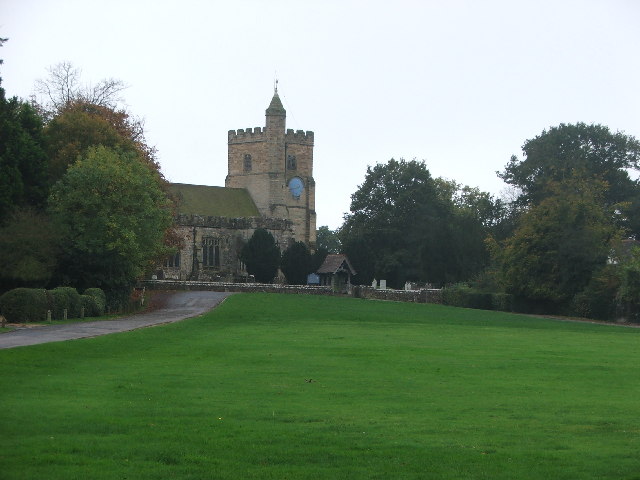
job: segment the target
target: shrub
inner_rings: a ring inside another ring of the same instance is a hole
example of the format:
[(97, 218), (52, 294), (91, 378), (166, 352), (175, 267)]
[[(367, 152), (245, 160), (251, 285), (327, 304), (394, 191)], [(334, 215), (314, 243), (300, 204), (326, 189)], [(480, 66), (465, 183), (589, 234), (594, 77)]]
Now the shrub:
[(505, 293), (491, 293), (492, 309), (494, 310), (508, 312), (514, 312), (514, 300), (513, 295)]
[(617, 307), (616, 295), (620, 287), (620, 283), (619, 272), (616, 265), (608, 265), (594, 275), (585, 289), (574, 296), (571, 307), (571, 314), (583, 317), (604, 320), (612, 320), (616, 318), (617, 311)]
[(95, 298), (89, 295), (83, 295), (80, 295), (81, 299), (81, 304), (84, 309), (84, 317), (93, 317), (101, 315), (99, 307)]
[(52, 318), (59, 319), (64, 318), (64, 309), (67, 309), (67, 318), (76, 318), (80, 316), (80, 310), (82, 303), (81, 298), (76, 289), (71, 287), (59, 287), (48, 291), (51, 301)]
[(34, 322), (46, 320), (46, 314), (48, 307), (47, 292), (43, 289), (18, 288), (9, 291), (0, 297), (0, 311), (9, 322), (16, 323)]
[(99, 288), (89, 288), (84, 291), (84, 295), (92, 297), (95, 301), (97, 309), (95, 314), (90, 315), (92, 316), (99, 316), (104, 315), (106, 308), (106, 296), (103, 290)]
[(469, 308), (491, 310), (493, 307), (492, 294), (488, 293), (483, 293), (475, 290), (465, 284), (456, 284), (446, 288), (442, 292), (443, 304), (453, 306)]

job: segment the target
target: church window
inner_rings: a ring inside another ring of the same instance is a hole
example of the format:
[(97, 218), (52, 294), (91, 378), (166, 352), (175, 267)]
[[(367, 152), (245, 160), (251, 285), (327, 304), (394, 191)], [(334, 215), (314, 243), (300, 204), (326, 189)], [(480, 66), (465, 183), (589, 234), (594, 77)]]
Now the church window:
[(244, 157), (244, 171), (251, 171), (252, 169), (252, 158), (250, 154), (245, 154)]
[(220, 254), (219, 239), (215, 238), (208, 237), (203, 239), (203, 266), (208, 267), (220, 267)]
[(287, 155), (287, 170), (296, 170), (297, 168), (297, 160), (295, 155)]
[(177, 254), (171, 256), (165, 260), (164, 265), (164, 266), (168, 268), (175, 267), (180, 267), (180, 252), (175, 253)]

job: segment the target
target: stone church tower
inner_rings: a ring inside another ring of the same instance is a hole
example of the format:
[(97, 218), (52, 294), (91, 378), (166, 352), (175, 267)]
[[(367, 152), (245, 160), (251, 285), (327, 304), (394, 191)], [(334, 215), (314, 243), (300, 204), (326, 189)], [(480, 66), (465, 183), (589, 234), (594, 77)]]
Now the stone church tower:
[(291, 221), (295, 240), (303, 242), (315, 250), (316, 236), (315, 185), (313, 177), (313, 159), (314, 133), (309, 131), (286, 129), (286, 113), (276, 89), (270, 104), (266, 111), (266, 126), (246, 129), (232, 130), (228, 131), (228, 174), (224, 185), (229, 188), (242, 188), (248, 191), (262, 217), (284, 219)]
[(210, 281), (246, 281), (248, 274), (239, 257), (242, 248), (258, 228), (269, 230), (283, 252), (294, 241), (302, 241), (315, 251), (316, 237), (315, 187), (313, 176), (313, 159), (314, 133), (307, 131), (286, 129), (286, 112), (276, 91), (266, 112), (266, 126), (228, 131), (228, 173), (225, 187), (171, 183), (169, 188), (177, 203), (177, 214), (174, 220), (176, 234), (183, 238), (182, 247), (159, 267), (155, 275), (159, 279)]

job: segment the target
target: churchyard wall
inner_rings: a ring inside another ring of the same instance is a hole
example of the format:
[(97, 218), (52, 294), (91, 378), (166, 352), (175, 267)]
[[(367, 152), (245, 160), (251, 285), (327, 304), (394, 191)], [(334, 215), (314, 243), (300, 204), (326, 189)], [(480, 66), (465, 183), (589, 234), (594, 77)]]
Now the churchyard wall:
[[(150, 290), (202, 290), (224, 292), (247, 292), (282, 293), (296, 294), (331, 295), (345, 296), (345, 294), (336, 293), (330, 286), (312, 286), (271, 284), (215, 282), (160, 280), (147, 280), (142, 283)], [(352, 286), (348, 296), (365, 299), (421, 303), (429, 303), (442, 304), (442, 299), (441, 291), (436, 289), (408, 290), (382, 290), (367, 286)]]

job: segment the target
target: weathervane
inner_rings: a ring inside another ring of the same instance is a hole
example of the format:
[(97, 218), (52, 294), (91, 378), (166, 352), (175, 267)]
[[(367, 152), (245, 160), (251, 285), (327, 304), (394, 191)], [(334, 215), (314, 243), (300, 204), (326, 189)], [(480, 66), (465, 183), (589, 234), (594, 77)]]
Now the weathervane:
[(276, 77), (274, 84), (274, 94), (277, 94), (278, 92), (278, 80)]

